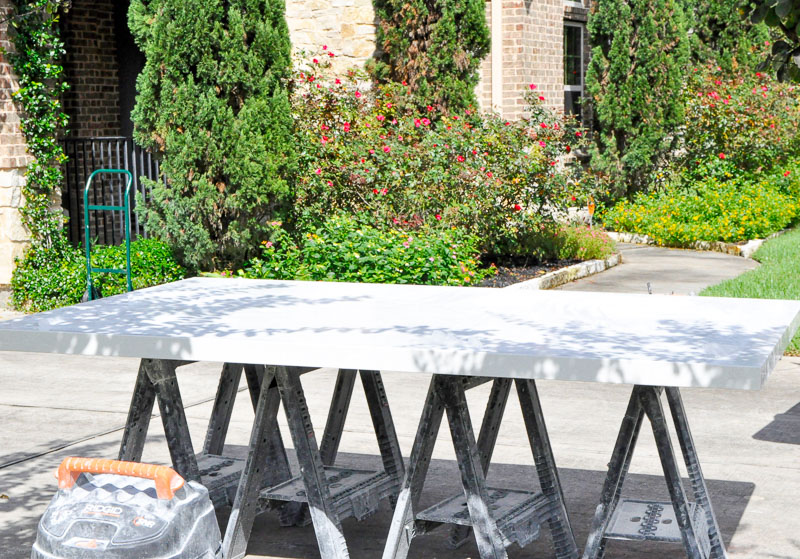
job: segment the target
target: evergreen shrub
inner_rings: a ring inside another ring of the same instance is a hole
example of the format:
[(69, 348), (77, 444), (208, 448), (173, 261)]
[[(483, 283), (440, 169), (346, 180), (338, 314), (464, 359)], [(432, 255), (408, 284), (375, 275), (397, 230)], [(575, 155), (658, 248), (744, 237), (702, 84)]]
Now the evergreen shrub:
[(210, 269), (245, 260), (266, 236), (265, 221), (279, 215), (291, 201), (291, 177), (295, 159), (289, 98), (286, 85), (290, 66), (290, 44), (282, 0), (132, 0), (129, 11), (129, 24), (137, 43), (146, 56), (146, 64), (137, 81), (137, 103), (133, 113), (135, 141), (155, 152), (161, 159), (166, 182), (149, 182), (152, 194), (146, 206), (142, 203), (147, 229), (173, 246), (179, 259), (192, 269)]

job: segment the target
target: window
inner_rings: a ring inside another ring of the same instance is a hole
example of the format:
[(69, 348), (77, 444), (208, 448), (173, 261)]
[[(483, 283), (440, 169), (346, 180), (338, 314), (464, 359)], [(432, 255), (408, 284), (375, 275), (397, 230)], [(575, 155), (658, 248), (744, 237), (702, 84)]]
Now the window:
[(582, 120), (581, 102), (584, 92), (584, 49), (583, 40), (584, 28), (582, 24), (569, 22), (564, 25), (564, 74), (565, 114), (575, 114), (578, 119)]

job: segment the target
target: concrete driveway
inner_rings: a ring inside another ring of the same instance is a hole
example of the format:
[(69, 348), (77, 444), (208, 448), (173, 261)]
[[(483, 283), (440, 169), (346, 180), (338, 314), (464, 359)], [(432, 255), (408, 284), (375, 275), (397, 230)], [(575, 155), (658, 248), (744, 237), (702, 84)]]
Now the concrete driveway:
[[(37, 523), (56, 487), (52, 472), (66, 455), (115, 457), (138, 365), (136, 360), (0, 353), (0, 548), (0, 559), (29, 558)], [(739, 559), (800, 558), (800, 514), (796, 513), (800, 484), (800, 358), (783, 358), (764, 389), (757, 392), (691, 389), (682, 392), (705, 474), (730, 557)], [(631, 387), (550, 381), (538, 383), (555, 455), (565, 488), (567, 504), (579, 544), (583, 546), (601, 490), (607, 465)], [(492, 487), (535, 487), (533, 463), (516, 397), (511, 396), (488, 478)], [(312, 528), (279, 528), (276, 518), (268, 513), (257, 518), (246, 557), (253, 559), (310, 559), (319, 557)], [(428, 382), (426, 375), (408, 376), (386, 373), (384, 379), (404, 457), (410, 452)], [(219, 364), (201, 363), (178, 369), (195, 449), (201, 446), (219, 371)], [(362, 393), (358, 382), (340, 450), (341, 463), (358, 466), (381, 464)], [(645, 426), (634, 458), (624, 495), (667, 498), (653, 438)], [(343, 527), (354, 559), (379, 559), (392, 513), (385, 503), (379, 513), (360, 523), (346, 520)], [(422, 504), (431, 504), (459, 490), (459, 477), (447, 429), (440, 433)], [(673, 266), (683, 266), (685, 282), (668, 283), (664, 272), (628, 278), (634, 287), (649, 280), (657, 293), (698, 291), (702, 285), (716, 282), (723, 265), (717, 256), (699, 252), (698, 260), (708, 260), (708, 273), (695, 282), (699, 270), (673, 259)], [(446, 528), (414, 540), (410, 557), (421, 559), (462, 559), (479, 557), (473, 542), (457, 550), (448, 549)], [(312, 416), (320, 436), (336, 372), (323, 370), (303, 377)], [(610, 542), (606, 558), (664, 559), (684, 556), (680, 546)], [(233, 452), (245, 452), (253, 414), (243, 393), (231, 423), (229, 441)], [(154, 419), (143, 460), (170, 463), (159, 421)], [(552, 557), (546, 528), (542, 539), (524, 550), (512, 546), (509, 558)], [(468, 393), (475, 423), (488, 394), (488, 385)], [(567, 287), (603, 290), (607, 276), (626, 265)], [(631, 248), (625, 265), (649, 258), (646, 249)], [(738, 258), (724, 274), (735, 275), (753, 265), (742, 259)], [(282, 415), (283, 440), (291, 441)], [(649, 262), (666, 262), (653, 256)]]

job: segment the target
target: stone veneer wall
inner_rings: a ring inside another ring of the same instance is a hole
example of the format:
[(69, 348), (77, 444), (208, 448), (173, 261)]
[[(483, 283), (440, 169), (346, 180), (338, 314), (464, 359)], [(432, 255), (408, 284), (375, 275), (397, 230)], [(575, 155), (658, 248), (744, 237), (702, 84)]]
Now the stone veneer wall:
[(332, 61), (336, 71), (342, 72), (353, 66), (361, 66), (376, 51), (376, 23), (372, 0), (294, 0), (286, 4), (286, 16), (294, 52), (303, 51), (316, 55), (321, 52), (322, 46), (327, 46), (328, 52), (333, 52), (335, 56)]
[[(20, 130), (20, 117), (11, 95), (19, 86), (5, 54), (0, 53), (0, 285), (6, 285), (10, 283), (15, 257), (21, 256), (27, 245), (29, 233), (22, 224), (18, 210), (22, 201), (21, 188), (24, 184), (25, 169), (30, 160), (27, 150), (25, 139)], [(3, 22), (0, 26), (0, 48), (14, 50), (8, 38), (8, 24)], [(12, 10), (12, 0), (0, 0), (0, 20), (4, 20)]]
[(69, 12), (62, 17), (62, 35), (67, 53), (64, 61), (65, 75), (70, 88), (64, 97), (64, 112), (70, 116), (69, 134), (76, 137), (115, 136), (120, 134), (119, 71), (115, 33), (114, 0), (73, 0)]

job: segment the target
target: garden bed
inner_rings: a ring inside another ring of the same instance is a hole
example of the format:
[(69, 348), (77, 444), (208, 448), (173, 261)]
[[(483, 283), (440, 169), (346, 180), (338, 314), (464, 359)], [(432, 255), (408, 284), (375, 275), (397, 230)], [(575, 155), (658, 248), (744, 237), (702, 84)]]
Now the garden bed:
[(501, 288), (540, 277), (548, 273), (571, 266), (579, 262), (579, 260), (560, 260), (548, 262), (544, 262), (530, 263), (523, 259), (518, 258), (514, 259), (502, 259), (498, 260), (499, 264), (495, 264), (497, 271), (496, 275), (487, 278), (478, 284), (481, 287), (486, 287)]

